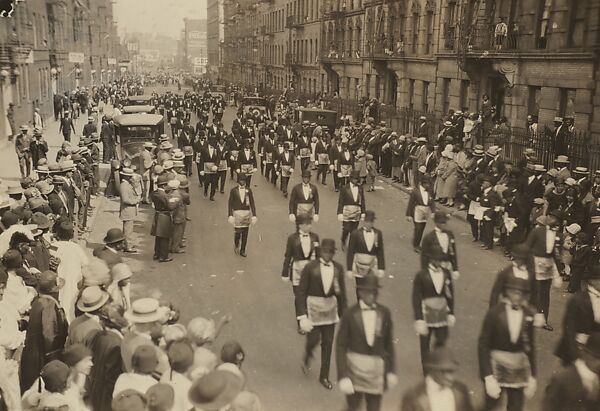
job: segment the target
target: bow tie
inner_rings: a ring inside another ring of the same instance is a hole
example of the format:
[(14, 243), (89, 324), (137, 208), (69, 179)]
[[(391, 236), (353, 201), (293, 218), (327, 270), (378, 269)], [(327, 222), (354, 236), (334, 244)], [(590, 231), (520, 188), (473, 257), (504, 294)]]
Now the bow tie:
[(364, 311), (375, 311), (375, 306), (365, 306), (367, 307), (362, 307), (361, 310)]
[(370, 233), (374, 230), (371, 229), (364, 229), (365, 232)]
[(301, 239), (302, 238), (307, 238), (311, 236), (308, 234), (300, 234)]
[(321, 262), (322, 265), (327, 266), (331, 266), (331, 263)]
[(521, 308), (521, 306), (513, 304), (512, 306), (511, 304), (511, 309), (514, 311), (519, 311)]

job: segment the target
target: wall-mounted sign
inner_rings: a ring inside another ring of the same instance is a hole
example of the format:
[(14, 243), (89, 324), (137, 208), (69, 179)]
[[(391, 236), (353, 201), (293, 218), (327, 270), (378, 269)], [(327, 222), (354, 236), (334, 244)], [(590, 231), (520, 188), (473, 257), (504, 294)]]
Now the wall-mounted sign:
[(70, 63), (74, 63), (83, 64), (85, 59), (84, 53), (73, 52), (69, 52), (68, 55), (68, 60)]
[(117, 62), (116, 58), (108, 58), (107, 61), (108, 65), (116, 65), (117, 63)]

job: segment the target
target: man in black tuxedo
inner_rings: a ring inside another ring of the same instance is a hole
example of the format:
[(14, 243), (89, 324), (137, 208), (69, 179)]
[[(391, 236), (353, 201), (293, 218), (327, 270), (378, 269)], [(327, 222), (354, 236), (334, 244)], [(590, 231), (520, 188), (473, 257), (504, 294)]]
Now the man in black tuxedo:
[(257, 169), (257, 163), (256, 154), (252, 147), (250, 140), (245, 139), (243, 143), (243, 149), (239, 150), (236, 166), (236, 172), (238, 175), (242, 174), (246, 174), (246, 184), (249, 188), (251, 185), (251, 181), (252, 175)]
[(364, 281), (365, 276), (371, 273), (375, 273), (379, 279), (384, 277), (385, 263), (383, 237), (381, 230), (375, 228), (374, 224), (376, 217), (374, 211), (366, 210), (362, 227), (352, 232), (349, 238), (347, 252), (347, 272), (349, 277), (354, 277), (356, 281), (357, 287)]
[(210, 186), (210, 201), (214, 201), (214, 196), (216, 192), (218, 177), (217, 173), (221, 158), (220, 157), (220, 153), (216, 146), (216, 137), (209, 137), (207, 146), (203, 148), (200, 154), (200, 175), (204, 177), (204, 197), (207, 197), (209, 188)]
[(257, 221), (255, 204), (253, 194), (251, 188), (247, 186), (246, 181), (247, 179), (245, 174), (241, 173), (238, 176), (238, 186), (231, 189), (228, 204), (228, 222), (234, 226), (234, 251), (242, 257), (246, 257), (246, 248), (249, 229), (250, 225), (254, 225)]
[(317, 187), (314, 184), (310, 183), (311, 177), (311, 170), (304, 170), (302, 173), (302, 182), (293, 187), (290, 197), (289, 204), (289, 218), (291, 222), (296, 221), (297, 217), (302, 214), (309, 215), (316, 222), (318, 222), (319, 216), (319, 195)]
[(455, 280), (459, 277), (455, 236), (451, 230), (447, 229), (448, 215), (442, 211), (435, 211), (434, 218), (435, 229), (424, 236), (421, 245), (422, 250), (421, 257), (421, 265), (423, 269), (427, 268), (429, 263), (427, 256), (433, 253), (434, 249), (441, 252), (445, 255), (444, 264), (445, 268), (451, 271)]
[(434, 210), (434, 197), (431, 191), (431, 181), (429, 176), (422, 176), (419, 180), (419, 182), (415, 188), (411, 191), (407, 207), (406, 216), (408, 221), (414, 224), (413, 239), (413, 250), (418, 253), (422, 251), (420, 246), (423, 234), (429, 217)]
[(305, 349), (302, 366), (303, 372), (308, 372), (314, 348), (321, 340), (321, 365), (319, 377), (319, 382), (327, 389), (332, 390), (332, 384), (329, 379), (330, 362), (334, 338), (335, 325), (344, 312), (347, 304), (343, 266), (332, 260), (336, 250), (334, 239), (323, 239), (320, 248), (320, 258), (308, 263), (302, 271), (296, 297), (296, 314), (300, 325), (300, 329), (307, 334)]
[(337, 211), (338, 221), (342, 222), (342, 237), (341, 235), (342, 250), (346, 249), (346, 241), (350, 233), (358, 228), (360, 220), (363, 219), (366, 208), (364, 192), (362, 185), (359, 185), (360, 177), (358, 170), (353, 170), (350, 175), (350, 183), (340, 188)]
[[(294, 171), (295, 163), (295, 158), (293, 153), (289, 149), (290, 147), (288, 141), (282, 144), (283, 152), (279, 153), (280, 142), (274, 149), (274, 155), (276, 159), (276, 168), (281, 175), (280, 185), (280, 189), (283, 193), (285, 199), (288, 195), (288, 186), (290, 178)], [(277, 173), (274, 169), (272, 176), (272, 181), (273, 185), (276, 185), (277, 177)]]
[(336, 361), (338, 372), (338, 383), (340, 390), (346, 395), (347, 411), (353, 411), (358, 410), (364, 397), (366, 401), (367, 411), (380, 411), (382, 396), (385, 390), (392, 388), (397, 384), (397, 377), (395, 373), (395, 358), (393, 338), (393, 327), (390, 310), (386, 307), (377, 303), (378, 291), (380, 287), (377, 277), (370, 273), (358, 287), (359, 300), (357, 304), (346, 311), (341, 319), (336, 341)]

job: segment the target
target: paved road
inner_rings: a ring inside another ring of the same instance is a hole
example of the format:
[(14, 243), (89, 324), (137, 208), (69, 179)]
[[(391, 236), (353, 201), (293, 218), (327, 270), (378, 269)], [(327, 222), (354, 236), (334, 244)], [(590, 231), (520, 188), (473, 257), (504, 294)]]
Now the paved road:
[[(198, 315), (216, 318), (228, 312), (233, 315), (233, 320), (215, 344), (216, 351), (229, 338), (240, 340), (247, 354), (243, 369), (248, 375), (249, 387), (259, 394), (267, 410), (342, 410), (343, 398), (338, 390), (327, 391), (318, 384), (318, 361), (309, 377), (304, 376), (299, 368), (305, 339), (297, 334), (296, 329), (291, 286), (280, 279), (285, 240), (295, 227), (288, 221), (287, 200), (259, 174), (251, 179), (258, 210), (258, 224), (250, 229), (248, 258), (239, 257), (233, 253), (233, 229), (227, 222), (227, 195), (217, 193), (215, 203), (204, 199), (194, 174), (191, 186), (192, 205), (188, 212), (192, 219), (187, 228), (188, 247), (186, 254), (178, 255), (173, 263), (161, 264), (151, 261), (153, 240), (149, 235), (151, 210), (142, 210), (144, 222), (135, 228), (140, 235), (142, 254), (134, 257), (137, 270), (135, 295), (160, 293), (181, 308), (184, 323)], [(397, 410), (402, 390), (419, 379), (421, 375), (418, 339), (413, 330), (410, 297), (413, 277), (418, 267), (418, 257), (410, 245), (412, 226), (405, 220), (406, 194), (380, 181), (375, 192), (366, 194), (367, 208), (377, 211), (377, 227), (383, 230), (388, 267), (379, 301), (392, 309), (400, 386), (385, 395), (384, 410)], [(461, 364), (459, 375), (470, 387), (476, 400), (480, 400), (482, 389), (478, 376), (476, 345), (481, 322), (487, 308), (489, 292), (496, 272), (508, 262), (500, 253), (480, 250), (479, 244), (473, 244), (465, 222), (454, 219), (448, 224), (457, 236), (461, 277), (455, 286), (457, 297), (456, 311), (457, 325), (451, 332), (450, 346), (454, 349)], [(321, 204), (320, 221), (313, 228), (323, 238), (332, 237), (339, 243), (341, 226), (336, 217), (337, 196), (329, 179), (329, 186), (319, 186)], [(551, 355), (559, 332), (539, 331), (537, 341), (541, 392), (553, 369), (558, 369), (558, 361)], [(558, 330), (565, 300), (565, 295), (557, 293), (553, 295), (551, 322)], [(234, 116), (233, 109), (227, 108), (223, 122), (228, 128)], [(537, 408), (540, 398), (538, 394), (529, 404), (529, 409)], [(354, 302), (354, 285), (348, 284), (349, 299)], [(337, 380), (334, 363), (330, 380)], [(233, 181), (227, 180), (226, 192), (234, 185)], [(345, 257), (340, 251), (336, 259), (342, 263)], [(296, 184), (300, 178), (295, 175), (289, 186)]]

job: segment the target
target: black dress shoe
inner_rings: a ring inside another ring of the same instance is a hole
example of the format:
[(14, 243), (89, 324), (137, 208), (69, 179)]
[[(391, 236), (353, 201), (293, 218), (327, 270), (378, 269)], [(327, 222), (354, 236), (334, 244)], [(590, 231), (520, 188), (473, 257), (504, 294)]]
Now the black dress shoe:
[(159, 259), (159, 262), (162, 263), (173, 261), (173, 258), (171, 257), (169, 257), (165, 259)]
[(301, 367), (301, 369), (304, 375), (308, 375), (310, 371), (310, 364), (305, 361), (303, 361)]
[(159, 258), (159, 256), (157, 255), (153, 255), (153, 260), (158, 260)]
[(224, 190), (220, 190), (220, 193), (223, 194), (224, 194)]
[(551, 332), (554, 330), (552, 326), (548, 324), (546, 324), (543, 326), (543, 330), (544, 329)]
[(246, 253), (244, 252), (246, 251), (240, 251), (240, 254), (238, 254), (242, 257), (247, 257)]
[(329, 378), (320, 378), (319, 381), (321, 384), (321, 385), (325, 387), (326, 389), (331, 390), (333, 387), (332, 383), (327, 379)]
[(210, 197), (210, 201), (215, 201), (214, 197)]

